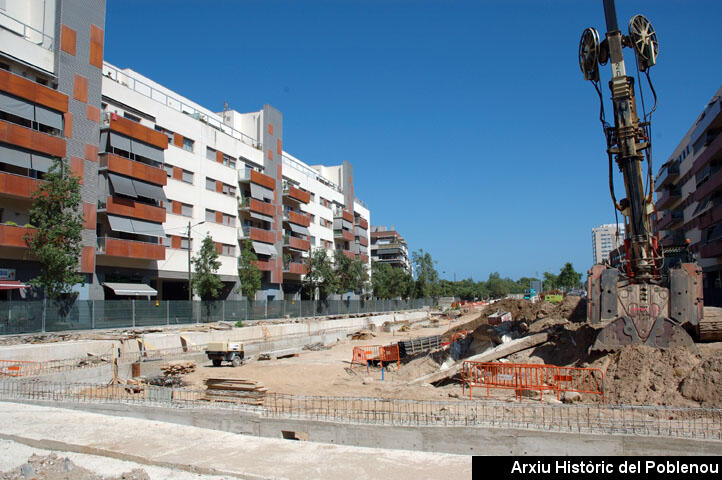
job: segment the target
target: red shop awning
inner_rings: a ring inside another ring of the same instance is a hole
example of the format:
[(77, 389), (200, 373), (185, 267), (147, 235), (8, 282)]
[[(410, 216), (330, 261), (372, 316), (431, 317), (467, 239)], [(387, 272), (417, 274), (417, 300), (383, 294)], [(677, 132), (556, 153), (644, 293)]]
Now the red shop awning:
[(19, 281), (13, 280), (0, 280), (0, 290), (28, 289), (29, 288), (27, 285), (23, 284)]

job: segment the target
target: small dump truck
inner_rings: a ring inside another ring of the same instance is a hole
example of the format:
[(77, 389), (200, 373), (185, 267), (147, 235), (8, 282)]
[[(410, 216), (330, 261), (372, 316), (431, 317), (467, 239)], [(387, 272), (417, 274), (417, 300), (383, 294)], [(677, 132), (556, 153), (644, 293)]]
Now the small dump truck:
[(220, 366), (223, 361), (231, 362), (234, 367), (240, 366), (243, 362), (244, 354), (243, 344), (239, 342), (212, 342), (207, 345), (205, 353), (212, 362), (215, 367)]

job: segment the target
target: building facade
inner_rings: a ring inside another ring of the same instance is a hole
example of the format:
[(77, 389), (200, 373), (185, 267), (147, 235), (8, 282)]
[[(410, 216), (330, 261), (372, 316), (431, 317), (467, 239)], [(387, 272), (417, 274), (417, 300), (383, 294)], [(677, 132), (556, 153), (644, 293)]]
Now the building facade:
[(661, 245), (667, 247), (687, 244), (703, 269), (703, 277), (705, 304), (722, 306), (722, 134), (722, 87), (715, 94), (658, 172), (656, 180), (657, 203), (657, 228)]
[(402, 236), (392, 226), (390, 230), (383, 226), (373, 226), (371, 232), (371, 250), (372, 260), (381, 263), (387, 263), (393, 267), (403, 269), (411, 275), (412, 269), (408, 254), (408, 250), (406, 242)]
[[(592, 238), (593, 260), (594, 264), (601, 264), (610, 260), (610, 253), (621, 245), (623, 245), (625, 231), (624, 224), (606, 224), (592, 228)], [(617, 231), (619, 234), (617, 237)]]
[[(309, 165), (283, 150), (283, 115), (269, 104), (256, 112), (242, 113), (229, 109), (215, 113), (129, 69), (120, 69), (102, 60), (105, 2), (65, 1), (28, 2), (28, 9), (0, 10), (0, 18), (24, 19), (24, 32), (40, 32), (46, 44), (38, 44), (37, 38), (17, 39), (18, 34), (1, 27), (0, 96), (0, 275), (21, 283), (36, 276), (39, 268), (23, 239), (33, 228), (28, 223), (31, 193), (39, 184), (53, 157), (63, 159), (81, 179), (85, 227), (80, 270), (86, 274), (86, 285), (77, 289), (81, 299), (127, 298), (129, 291), (116, 288), (118, 284), (137, 284), (137, 295), (157, 294), (160, 299), (188, 299), (189, 257), (197, 253), (206, 234), (212, 238), (220, 255), (219, 275), (225, 286), (222, 298), (239, 298), (238, 263), (242, 241), (250, 238), (263, 276), (257, 299), (298, 298), (309, 252), (314, 248), (343, 251), (349, 257), (362, 259), (370, 268), (369, 239), (370, 211), (354, 194), (352, 164), (345, 162), (336, 166)], [(3, 35), (11, 35), (13, 42), (5, 42)]]

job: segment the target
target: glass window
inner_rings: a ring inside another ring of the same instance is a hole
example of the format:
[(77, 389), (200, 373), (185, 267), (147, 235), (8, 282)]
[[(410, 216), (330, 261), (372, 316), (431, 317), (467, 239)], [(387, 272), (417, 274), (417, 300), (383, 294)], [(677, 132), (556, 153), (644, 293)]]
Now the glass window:
[(182, 216), (191, 217), (192, 217), (193, 213), (193, 206), (188, 204), (182, 204), (182, 208), (181, 212)]
[(164, 164), (164, 168), (166, 172), (167, 176), (167, 177), (171, 177), (173, 173), (173, 166), (168, 164)]
[(207, 177), (206, 178), (206, 189), (208, 190), (215, 191), (216, 189), (216, 182), (214, 179)]
[(206, 209), (206, 213), (205, 220), (211, 222), (215, 222), (216, 220), (216, 212), (213, 210)]
[(165, 202), (165, 205), (167, 213), (172, 213), (172, 205), (173, 201), (169, 199)]
[(235, 217), (230, 215), (224, 214), (223, 215), (223, 224), (229, 226), (235, 226)]
[(310, 239), (311, 245), (314, 246), (316, 245), (316, 238), (315, 236), (311, 236)]
[(184, 137), (183, 140), (183, 149), (190, 152), (193, 152), (194, 141), (191, 139)]
[(181, 238), (181, 249), (189, 250), (189, 239), (187, 238)]
[(206, 158), (209, 160), (215, 161), (216, 159), (216, 150), (209, 147), (207, 147), (206, 152)]
[(192, 184), (193, 182), (193, 172), (183, 170), (182, 175), (182, 180), (183, 182)]

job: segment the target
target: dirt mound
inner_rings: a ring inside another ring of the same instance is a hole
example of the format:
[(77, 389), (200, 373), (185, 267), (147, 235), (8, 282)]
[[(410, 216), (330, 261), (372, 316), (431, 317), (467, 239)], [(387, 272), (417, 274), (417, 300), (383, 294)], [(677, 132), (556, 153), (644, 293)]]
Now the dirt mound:
[(687, 377), (700, 360), (699, 356), (682, 347), (663, 350), (643, 345), (630, 345), (610, 355), (601, 361), (609, 361), (605, 376), (605, 394), (607, 402), (620, 404), (693, 406), (695, 403), (683, 397), (679, 390), (680, 382)]
[(680, 385), (680, 390), (682, 395), (687, 398), (699, 402), (702, 406), (709, 407), (722, 407), (722, 358), (711, 358), (702, 362), (693, 368)]
[(0, 480), (10, 480), (34, 478), (52, 480), (68, 480), (68, 479), (79, 480), (150, 480), (149, 476), (143, 469), (133, 469), (132, 471), (123, 473), (119, 476), (107, 477), (96, 474), (82, 467), (77, 466), (66, 457), (62, 458), (53, 453), (45, 456), (33, 454), (26, 463), (12, 470), (0, 475)]

